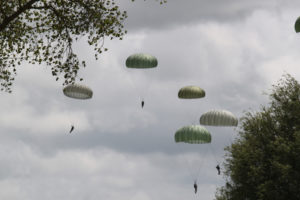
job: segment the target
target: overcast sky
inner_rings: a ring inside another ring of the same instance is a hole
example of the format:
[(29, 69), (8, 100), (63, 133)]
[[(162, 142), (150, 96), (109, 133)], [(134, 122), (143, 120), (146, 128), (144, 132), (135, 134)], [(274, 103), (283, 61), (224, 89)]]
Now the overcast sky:
[[(94, 95), (91, 100), (81, 101), (68, 98), (63, 95), (61, 82), (56, 82), (49, 69), (43, 66), (32, 66), (24, 63), (18, 70), (18, 75), (13, 87), (13, 94), (1, 93), (0, 132), (0, 200), (100, 200), (171, 200), (194, 199), (213, 200), (216, 188), (224, 184), (223, 176), (217, 176), (216, 163), (223, 163), (223, 148), (231, 143), (238, 134), (239, 128), (208, 128), (212, 135), (212, 143), (208, 145), (177, 145), (174, 141), (174, 134), (180, 127), (198, 123), (201, 114), (212, 109), (227, 109), (240, 118), (246, 110), (258, 111), (261, 105), (268, 104), (268, 96), (262, 93), (269, 93), (272, 86), (287, 72), (300, 81), (300, 35), (294, 32), (294, 22), (300, 14), (300, 1), (294, 0), (168, 0), (167, 4), (161, 5), (153, 0), (131, 2), (131, 0), (118, 0), (121, 10), (128, 10), (128, 18), (124, 24), (129, 33), (122, 40), (104, 41), (109, 50), (103, 54), (99, 60), (95, 62), (93, 50), (83, 40), (73, 46), (81, 59), (86, 60), (88, 67), (80, 72), (85, 84), (93, 89)], [(139, 71), (126, 69), (125, 61), (128, 56), (135, 53), (150, 53), (158, 59), (158, 67), (154, 70)], [(177, 93), (180, 88), (187, 85), (198, 85), (206, 91), (206, 97), (199, 100), (186, 101), (177, 99)], [(196, 196), (193, 190), (194, 177), (198, 177), (199, 190)], [(76, 125), (73, 134), (68, 134), (71, 124)], [(145, 108), (141, 109), (140, 104), (141, 98), (145, 98)]]

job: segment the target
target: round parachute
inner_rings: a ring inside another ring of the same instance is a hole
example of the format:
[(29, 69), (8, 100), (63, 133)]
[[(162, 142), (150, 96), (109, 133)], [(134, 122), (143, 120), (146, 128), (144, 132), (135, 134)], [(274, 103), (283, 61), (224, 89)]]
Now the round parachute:
[(175, 136), (175, 142), (178, 143), (180, 142), (194, 144), (198, 144), (211, 143), (211, 135), (209, 131), (204, 127), (200, 125), (192, 125), (188, 126), (185, 126), (176, 131)]
[(201, 115), (200, 119), (200, 123), (201, 125), (216, 126), (237, 126), (238, 124), (238, 120), (231, 112), (224, 110), (212, 110)]
[(300, 32), (300, 17), (298, 17), (295, 23), (295, 29), (296, 33)]
[(178, 97), (182, 99), (192, 99), (201, 98), (205, 96), (205, 91), (199, 87), (197, 86), (186, 86), (182, 88), (181, 88), (178, 93)]
[(78, 84), (69, 84), (71, 85), (67, 85), (63, 90), (63, 93), (67, 96), (71, 98), (80, 99), (88, 99), (92, 98), (93, 94), (93, 91), (88, 87), (84, 85)]
[(145, 69), (149, 68), (153, 68), (157, 67), (158, 63), (157, 59), (153, 56), (148, 54), (143, 54), (139, 53), (141, 54), (134, 54), (130, 56), (126, 59), (126, 64), (127, 68)]

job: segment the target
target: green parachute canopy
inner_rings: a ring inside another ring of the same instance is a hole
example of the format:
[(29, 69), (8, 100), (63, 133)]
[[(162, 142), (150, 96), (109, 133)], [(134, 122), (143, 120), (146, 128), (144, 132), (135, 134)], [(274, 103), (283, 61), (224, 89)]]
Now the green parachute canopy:
[(126, 64), (127, 68), (145, 69), (149, 68), (153, 68), (157, 67), (158, 63), (157, 59), (153, 56), (152, 55), (139, 53), (140, 54), (134, 54), (130, 56), (126, 59)]
[(205, 91), (199, 87), (197, 86), (185, 86), (180, 89), (178, 93), (178, 97), (182, 99), (192, 99), (201, 98), (205, 97)]
[(296, 33), (300, 32), (300, 17), (298, 17), (295, 23), (295, 29)]
[(177, 143), (181, 142), (185, 143), (196, 144), (211, 143), (211, 135), (209, 131), (204, 127), (200, 125), (192, 125), (188, 126), (185, 126), (176, 131), (175, 136), (175, 142)]
[(238, 124), (238, 120), (236, 116), (230, 112), (225, 110), (212, 110), (201, 115), (200, 119), (200, 123), (201, 125), (216, 126), (237, 126)]
[(67, 85), (63, 90), (63, 93), (67, 96), (71, 98), (80, 99), (88, 99), (92, 98), (93, 94), (93, 91), (87, 86), (79, 84), (69, 84), (71, 85)]

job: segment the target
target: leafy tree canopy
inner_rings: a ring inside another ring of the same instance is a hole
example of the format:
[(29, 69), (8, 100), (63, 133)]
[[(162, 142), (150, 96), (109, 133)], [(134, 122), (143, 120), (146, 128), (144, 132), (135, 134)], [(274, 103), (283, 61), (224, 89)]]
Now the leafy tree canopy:
[(300, 185), (300, 102), (299, 98), (300, 92), (300, 85), (294, 78), (289, 75), (284, 75), (277, 85), (274, 85), (270, 97), (270, 105), (262, 107), (260, 112), (255, 113), (247, 112), (242, 121), (240, 136), (231, 146), (226, 148), (227, 154), (225, 164), (225, 170), (226, 184), (217, 191), (216, 198), (218, 200), (300, 200), (300, 195), (299, 191)]
[[(52, 74), (58, 80), (62, 74), (65, 84), (73, 83), (77, 77), (78, 70), (86, 65), (84, 61), (80, 61), (77, 56), (73, 51), (72, 44), (83, 36), (87, 36), (89, 45), (94, 46), (96, 60), (100, 54), (108, 49), (103, 47), (105, 36), (110, 39), (117, 38), (122, 39), (126, 31), (123, 26), (123, 22), (127, 16), (126, 10), (122, 12), (114, 0), (6, 0), (0, 2), (0, 85), (1, 89), (11, 93), (11, 86), (16, 74), (16, 65), (20, 65), (23, 60), (33, 64), (44, 64), (51, 66)], [(162, 4), (166, 0), (159, 0)]]

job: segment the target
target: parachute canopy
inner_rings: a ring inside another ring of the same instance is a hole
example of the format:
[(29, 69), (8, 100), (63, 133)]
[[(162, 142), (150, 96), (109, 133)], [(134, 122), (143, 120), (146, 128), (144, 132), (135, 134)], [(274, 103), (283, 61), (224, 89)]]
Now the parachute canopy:
[(153, 68), (157, 67), (158, 63), (157, 59), (153, 56), (152, 55), (139, 53), (140, 54), (134, 54), (130, 56), (126, 59), (126, 64), (127, 68), (135, 68), (140, 69), (149, 68)]
[(296, 33), (300, 32), (300, 17), (298, 17), (295, 23), (295, 29)]
[(177, 143), (181, 142), (185, 143), (196, 144), (211, 143), (211, 135), (209, 131), (204, 127), (200, 125), (192, 125), (188, 126), (185, 126), (176, 131), (175, 136), (175, 142)]
[(63, 93), (67, 96), (71, 98), (80, 99), (88, 99), (92, 98), (93, 94), (93, 91), (87, 86), (79, 84), (69, 84), (71, 85), (67, 85), (63, 90)]
[(238, 124), (238, 119), (231, 112), (224, 110), (212, 110), (201, 115), (200, 119), (200, 123), (201, 125), (216, 126), (237, 126)]
[(205, 91), (199, 87), (197, 86), (186, 86), (182, 88), (181, 88), (178, 93), (178, 97), (182, 99), (190, 99), (201, 98), (205, 96)]

